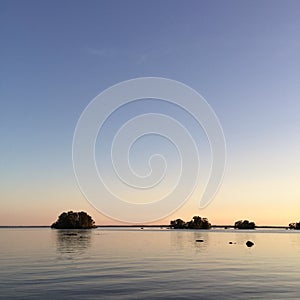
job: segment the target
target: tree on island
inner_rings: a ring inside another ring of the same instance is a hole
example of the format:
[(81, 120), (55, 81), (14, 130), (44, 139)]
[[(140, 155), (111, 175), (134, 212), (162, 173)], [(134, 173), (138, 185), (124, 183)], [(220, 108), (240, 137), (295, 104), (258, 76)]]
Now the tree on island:
[(91, 216), (89, 216), (86, 212), (80, 211), (82, 212), (77, 212), (69, 211), (68, 213), (64, 212), (59, 216), (57, 221), (51, 225), (51, 228), (58, 229), (89, 229), (96, 228), (95, 223)]
[(207, 218), (202, 218), (198, 216), (194, 216), (191, 221), (187, 222), (183, 221), (182, 219), (178, 219), (170, 221), (170, 227), (176, 229), (209, 229), (211, 228), (211, 224), (209, 222)]
[(234, 227), (236, 229), (255, 229), (255, 224), (254, 222), (250, 222), (247, 220), (240, 220), (235, 222)]
[(300, 230), (300, 221), (295, 223), (290, 223), (289, 225), (289, 229), (291, 229)]

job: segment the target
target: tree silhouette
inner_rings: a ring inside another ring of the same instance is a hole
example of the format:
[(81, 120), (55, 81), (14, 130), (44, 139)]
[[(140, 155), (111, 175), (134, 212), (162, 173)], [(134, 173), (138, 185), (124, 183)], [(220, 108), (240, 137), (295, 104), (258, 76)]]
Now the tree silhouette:
[(170, 222), (170, 226), (175, 229), (183, 229), (187, 228), (187, 226), (186, 222), (181, 219), (178, 219), (174, 220)]
[(175, 229), (209, 229), (211, 228), (211, 224), (209, 222), (207, 218), (202, 218), (199, 216), (194, 216), (191, 221), (187, 222), (186, 222), (181, 219), (177, 219), (170, 222), (170, 227), (174, 228)]
[(294, 223), (290, 223), (289, 226), (290, 229), (300, 230), (300, 222), (296, 223), (298, 222)]
[(255, 229), (255, 224), (254, 222), (250, 222), (247, 220), (238, 220), (240, 221), (236, 221), (234, 225), (234, 228), (239, 229)]
[(82, 212), (77, 212), (69, 211), (68, 213), (64, 212), (59, 216), (57, 221), (51, 225), (51, 228), (60, 229), (89, 229), (94, 228), (96, 227), (94, 222), (91, 216), (89, 216), (86, 212), (80, 211)]

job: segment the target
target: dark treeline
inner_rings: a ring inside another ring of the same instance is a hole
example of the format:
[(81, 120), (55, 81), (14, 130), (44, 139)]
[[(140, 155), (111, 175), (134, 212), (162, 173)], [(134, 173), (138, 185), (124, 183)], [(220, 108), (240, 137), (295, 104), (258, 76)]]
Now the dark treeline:
[(300, 230), (300, 221), (295, 223), (290, 223), (289, 226), (290, 229)]
[[(257, 226), (254, 222), (246, 220), (241, 220), (237, 221), (232, 225), (211, 225), (208, 219), (198, 216), (194, 216), (191, 220), (187, 222), (181, 219), (178, 219), (170, 221), (170, 225), (143, 225), (145, 227), (166, 227), (176, 229), (209, 229), (213, 227), (219, 227), (241, 229), (270, 228), (276, 228), (279, 226)], [(87, 213), (82, 211), (78, 212), (68, 211), (70, 212), (64, 212), (60, 214), (56, 222), (51, 225), (51, 228), (60, 229), (91, 229), (97, 227), (93, 219)], [(300, 220), (299, 222), (291, 223), (286, 227), (281, 228), (300, 230)], [(107, 225), (102, 227), (138, 227), (142, 225)]]
[(194, 216), (192, 220), (188, 222), (186, 222), (181, 219), (172, 220), (170, 223), (170, 228), (179, 229), (209, 229), (213, 227), (224, 227), (225, 229), (228, 227), (236, 229), (245, 230), (252, 230), (256, 228), (284, 228), (289, 229), (300, 230), (300, 220), (299, 222), (291, 223), (286, 227), (282, 226), (256, 226), (255, 222), (246, 220), (241, 220), (237, 221), (232, 225), (211, 225), (207, 218), (202, 218), (198, 216)]
[(57, 221), (51, 225), (51, 228), (58, 229), (89, 229), (96, 228), (95, 223), (91, 216), (90, 216), (85, 212), (77, 212), (69, 211), (68, 213), (64, 212), (59, 216)]
[(187, 222), (186, 222), (181, 219), (177, 219), (170, 222), (170, 227), (176, 229), (210, 229), (211, 227), (211, 222), (210, 224), (207, 218), (202, 218), (198, 216), (194, 216), (191, 221)]
[(256, 227), (254, 222), (250, 222), (247, 220), (238, 220), (240, 221), (236, 221), (234, 225), (234, 228), (239, 229), (255, 229), (255, 227)]
[[(170, 223), (170, 227), (174, 229), (210, 229), (212, 226), (210, 222), (209, 222), (207, 218), (202, 218), (199, 216), (194, 216), (191, 221), (187, 222), (181, 219), (172, 220)], [(254, 222), (250, 222), (247, 220), (239, 220), (234, 223), (233, 227), (236, 229), (255, 229), (255, 226), (256, 227)]]

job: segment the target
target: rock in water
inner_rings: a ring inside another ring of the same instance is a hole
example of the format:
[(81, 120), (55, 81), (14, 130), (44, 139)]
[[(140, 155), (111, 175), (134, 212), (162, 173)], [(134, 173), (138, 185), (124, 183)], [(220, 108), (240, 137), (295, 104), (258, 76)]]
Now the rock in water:
[(247, 247), (251, 247), (255, 244), (251, 241), (247, 241), (246, 243)]

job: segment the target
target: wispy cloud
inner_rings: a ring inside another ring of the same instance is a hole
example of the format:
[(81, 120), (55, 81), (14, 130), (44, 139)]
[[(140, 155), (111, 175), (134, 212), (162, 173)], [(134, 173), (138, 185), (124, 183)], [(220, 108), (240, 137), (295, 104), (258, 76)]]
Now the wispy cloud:
[(104, 48), (86, 47), (85, 50), (89, 55), (92, 55), (101, 57), (105, 58), (114, 57), (116, 54), (115, 50)]
[(138, 55), (136, 62), (138, 64), (142, 64), (146, 63), (150, 61), (154, 61), (158, 59), (161, 59), (168, 56), (172, 54), (172, 50), (170, 49), (163, 49), (159, 50), (154, 50), (145, 52)]
[(175, 51), (171, 49), (165, 49), (157, 50), (159, 49), (143, 51), (139, 50), (133, 51), (129, 51), (125, 49), (120, 50), (116, 49), (105, 48), (89, 47), (85, 47), (84, 50), (88, 55), (95, 56), (101, 58), (123, 58), (137, 64), (144, 64), (158, 60), (166, 57), (170, 55)]

